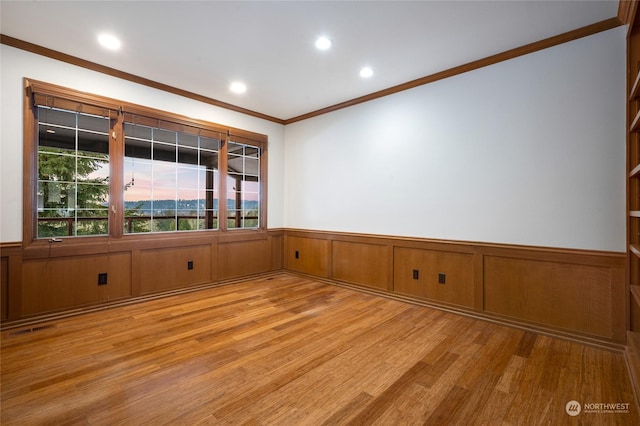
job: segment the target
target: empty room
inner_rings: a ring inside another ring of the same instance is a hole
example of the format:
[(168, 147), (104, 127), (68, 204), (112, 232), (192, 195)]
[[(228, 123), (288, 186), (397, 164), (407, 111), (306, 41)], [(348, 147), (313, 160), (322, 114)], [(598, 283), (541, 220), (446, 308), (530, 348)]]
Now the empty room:
[(30, 1), (0, 1), (0, 422), (4, 425), (193, 425), (419, 425), (640, 424), (640, 20), (637, 1)]

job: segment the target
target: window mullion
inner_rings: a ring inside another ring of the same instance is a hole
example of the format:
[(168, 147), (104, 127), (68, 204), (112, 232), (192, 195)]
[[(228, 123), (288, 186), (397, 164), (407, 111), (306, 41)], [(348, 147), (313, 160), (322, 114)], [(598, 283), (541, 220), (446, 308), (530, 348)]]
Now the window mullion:
[(246, 180), (246, 146), (243, 146), (242, 151), (242, 175), (241, 179), (237, 182), (236, 205), (237, 215), (240, 220), (236, 222), (239, 228), (245, 228), (245, 205), (244, 201), (246, 194), (244, 193), (243, 184)]
[(73, 206), (67, 205), (67, 209), (73, 208), (73, 221), (69, 223), (68, 236), (77, 236), (77, 231), (79, 227), (78, 220), (79, 220), (78, 211), (78, 167), (79, 145), (79, 123), (78, 116), (76, 113), (75, 120), (75, 150), (74, 163), (73, 184), (74, 197), (73, 200)]
[(221, 141), (219, 155), (219, 186), (218, 209), (218, 218), (219, 216), (218, 225), (220, 231), (227, 231), (227, 187), (228, 165), (227, 156), (228, 158), (228, 143), (229, 139), (227, 134), (226, 136), (222, 136)]
[(123, 118), (123, 114), (119, 113), (116, 119), (111, 119), (110, 133), (109, 138), (110, 142), (109, 146), (110, 162), (110, 174), (109, 217), (109, 235), (115, 238), (122, 238), (124, 227), (124, 143)]
[(179, 216), (179, 204), (178, 206), (179, 198), (178, 179), (178, 175), (180, 171), (179, 153), (178, 140), (178, 134), (176, 131), (175, 136), (174, 147), (175, 151), (174, 160), (175, 167), (174, 184), (174, 196), (175, 206), (174, 213), (175, 227), (175, 231), (180, 231)]

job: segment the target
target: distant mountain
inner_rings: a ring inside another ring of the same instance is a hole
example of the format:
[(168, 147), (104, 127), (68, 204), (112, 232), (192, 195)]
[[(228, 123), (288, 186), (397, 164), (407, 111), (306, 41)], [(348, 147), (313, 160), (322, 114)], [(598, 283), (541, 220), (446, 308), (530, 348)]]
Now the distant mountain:
[[(193, 199), (191, 200), (161, 200), (155, 200), (152, 202), (151, 200), (135, 201), (126, 201), (124, 204), (125, 210), (133, 210), (148, 211), (152, 210), (157, 213), (169, 211), (174, 211), (178, 210), (187, 211), (205, 210), (205, 199)], [(243, 204), (242, 208), (246, 210), (253, 210), (258, 209), (259, 205), (258, 201), (246, 200)], [(235, 209), (235, 200), (231, 199), (227, 199), (227, 209)], [(218, 200), (214, 200), (213, 210), (218, 210)]]

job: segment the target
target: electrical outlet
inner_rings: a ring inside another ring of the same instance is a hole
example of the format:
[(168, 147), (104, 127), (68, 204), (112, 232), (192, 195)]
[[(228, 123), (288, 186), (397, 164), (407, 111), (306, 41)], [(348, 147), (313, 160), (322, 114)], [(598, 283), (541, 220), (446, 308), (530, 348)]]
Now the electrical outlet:
[(446, 274), (444, 273), (438, 273), (438, 283), (441, 284), (445, 284), (446, 280)]
[(106, 285), (107, 283), (107, 273), (99, 273), (98, 276), (98, 285)]
[(413, 274), (413, 278), (414, 280), (418, 280), (419, 278), (419, 270), (415, 269), (414, 269), (412, 273)]
[(187, 262), (187, 268), (188, 270), (192, 270), (194, 266), (193, 261), (192, 262), (191, 260)]

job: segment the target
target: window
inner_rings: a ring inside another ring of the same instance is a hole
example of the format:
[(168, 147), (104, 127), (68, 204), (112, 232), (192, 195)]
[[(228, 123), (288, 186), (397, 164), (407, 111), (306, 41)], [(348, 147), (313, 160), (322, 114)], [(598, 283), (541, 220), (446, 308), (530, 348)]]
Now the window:
[(227, 150), (227, 228), (255, 228), (259, 227), (260, 207), (260, 148), (252, 145), (230, 141)]
[(135, 117), (125, 114), (124, 128), (125, 142), (124, 173), (125, 182), (124, 203), (125, 214), (124, 233), (179, 231), (213, 229), (218, 229), (219, 176), (218, 161), (222, 134), (195, 128), (180, 131), (167, 128), (155, 120), (144, 117)]
[(43, 106), (37, 108), (38, 120), (38, 166), (37, 211), (37, 238), (66, 236), (97, 235), (107, 235), (109, 230), (109, 117), (86, 114)]
[(25, 240), (96, 236), (118, 238), (126, 235), (199, 231), (232, 231), (240, 229), (263, 229), (265, 222), (266, 137), (237, 129), (232, 129), (155, 110), (82, 93), (39, 82), (27, 82), (28, 111), (25, 115), (26, 141), (33, 140), (33, 144), (25, 143), (25, 207), (25, 214), (31, 215), (31, 220), (25, 220)]

